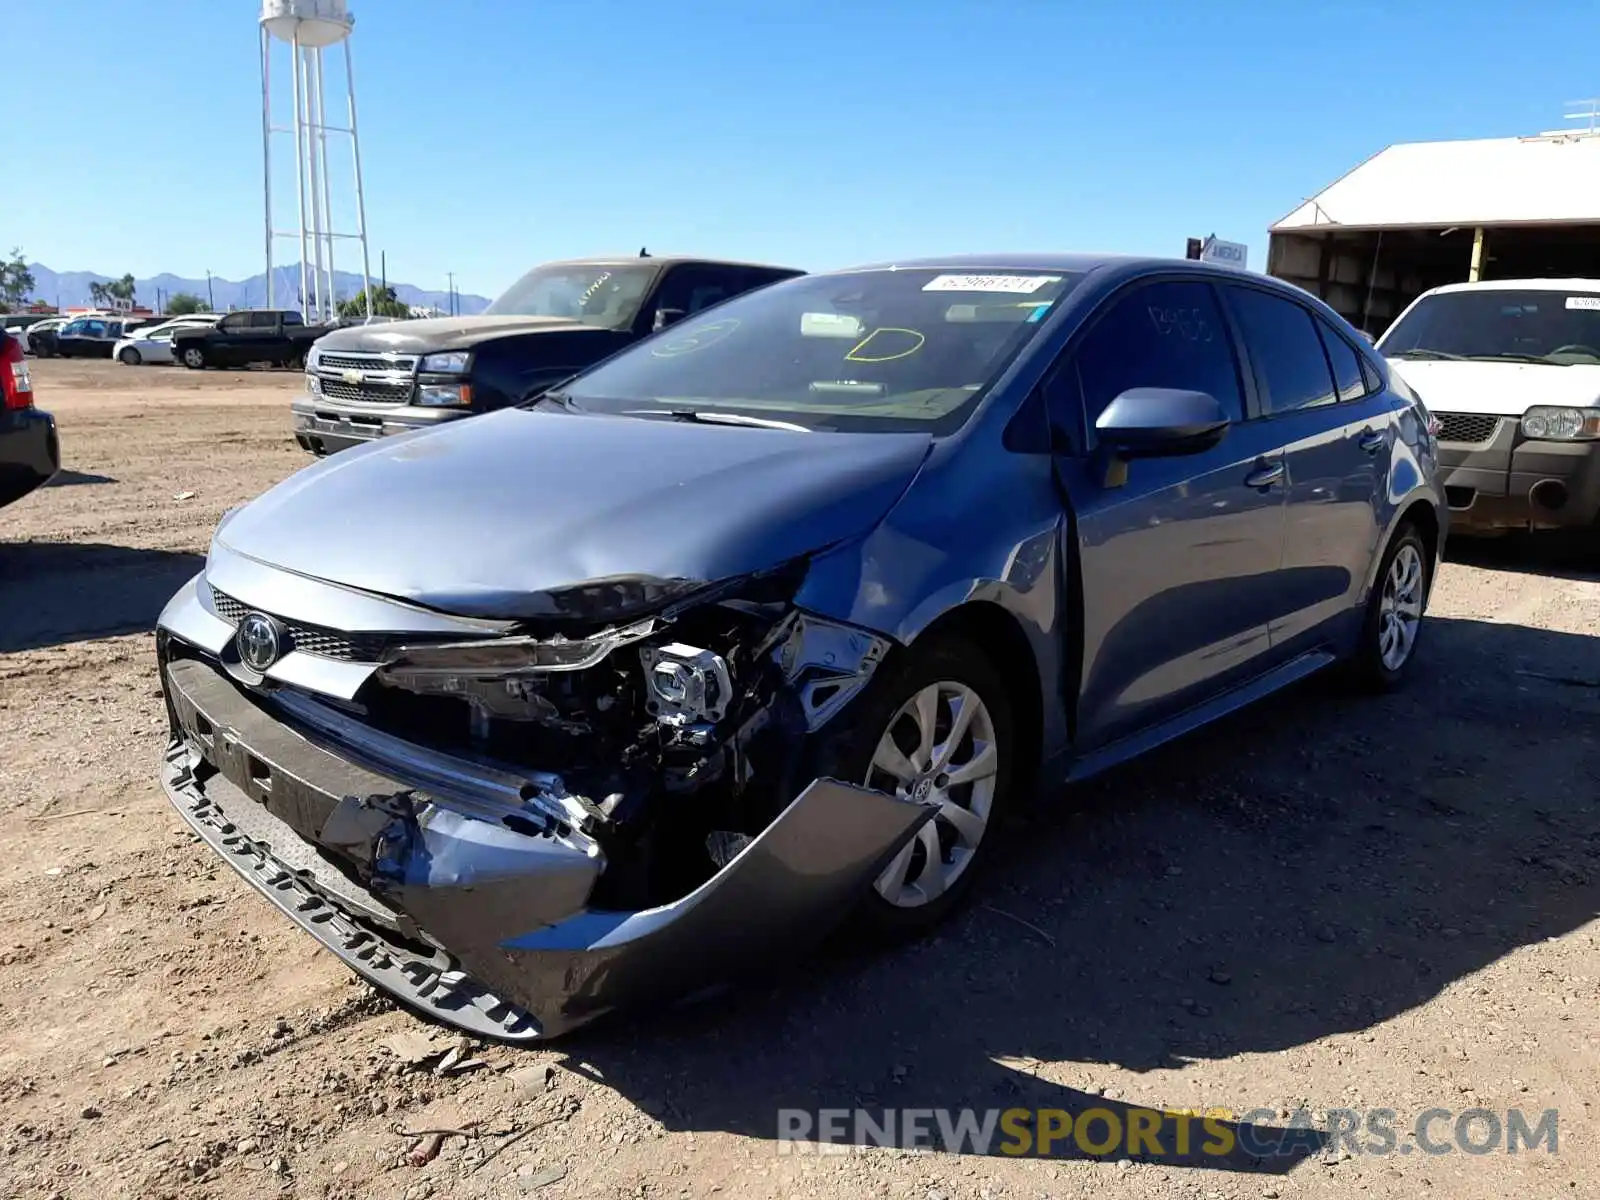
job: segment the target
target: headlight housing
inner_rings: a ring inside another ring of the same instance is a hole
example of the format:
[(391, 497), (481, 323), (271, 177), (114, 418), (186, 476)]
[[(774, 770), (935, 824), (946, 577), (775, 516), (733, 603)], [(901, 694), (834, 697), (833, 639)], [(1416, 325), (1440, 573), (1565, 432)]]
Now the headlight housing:
[(471, 356), (469, 351), (456, 351), (424, 355), (418, 367), (419, 373), (464, 374), (469, 371)]
[(1587, 440), (1600, 438), (1600, 409), (1589, 409), (1554, 406), (1534, 406), (1525, 411), (1520, 424), (1523, 435), (1529, 439), (1564, 441)]
[(420, 385), (417, 391), (417, 403), (422, 406), (431, 407), (471, 407), (471, 386), (465, 383), (446, 385)]

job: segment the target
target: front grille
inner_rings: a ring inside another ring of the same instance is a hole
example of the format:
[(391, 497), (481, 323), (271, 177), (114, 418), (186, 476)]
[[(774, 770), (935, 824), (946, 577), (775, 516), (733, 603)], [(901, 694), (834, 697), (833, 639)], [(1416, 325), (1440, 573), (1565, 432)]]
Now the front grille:
[(1454, 413), (1436, 413), (1440, 423), (1439, 441), (1473, 444), (1485, 443), (1493, 439), (1498, 430), (1501, 418), (1494, 416)]
[(415, 357), (399, 357), (391, 358), (377, 355), (341, 354), (321, 352), (317, 357), (318, 366), (331, 370), (356, 370), (378, 372), (412, 372), (416, 364)]
[[(287, 643), (284, 651), (293, 650), (341, 661), (367, 663), (379, 661), (387, 648), (402, 640), (399, 636), (382, 633), (350, 633), (275, 617), (285, 632)], [(240, 601), (212, 587), (211, 594), (214, 606), (219, 615), (236, 626), (251, 609)], [(422, 640), (415, 636), (406, 636), (403, 640), (410, 642)]]
[(330, 399), (348, 402), (383, 404), (405, 404), (411, 401), (413, 389), (411, 383), (389, 383), (367, 382), (352, 384), (339, 380), (320, 377), (320, 394)]

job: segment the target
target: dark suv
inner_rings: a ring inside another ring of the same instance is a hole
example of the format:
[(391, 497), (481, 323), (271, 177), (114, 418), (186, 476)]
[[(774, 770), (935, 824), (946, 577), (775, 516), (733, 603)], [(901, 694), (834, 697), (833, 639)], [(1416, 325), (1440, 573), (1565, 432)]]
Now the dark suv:
[(321, 456), (386, 434), (425, 427), (515, 404), (659, 329), (731, 297), (805, 272), (791, 268), (714, 260), (643, 256), (636, 258), (575, 260), (545, 264), (530, 271), (479, 316), (437, 318), (336, 329), (319, 339), (307, 359), (307, 392), (292, 404), (296, 439), (302, 447)]
[(35, 407), (29, 370), (20, 341), (0, 328), (0, 507), (25, 496), (48, 481), (60, 468), (60, 450), (54, 422), (51, 416)]

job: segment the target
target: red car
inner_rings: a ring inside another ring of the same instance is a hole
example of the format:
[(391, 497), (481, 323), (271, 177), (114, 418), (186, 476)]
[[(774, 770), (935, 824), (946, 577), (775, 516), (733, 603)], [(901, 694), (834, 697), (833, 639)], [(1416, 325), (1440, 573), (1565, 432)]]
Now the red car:
[(0, 330), (0, 507), (9, 504), (25, 496), (48, 481), (60, 468), (59, 443), (53, 417), (35, 407), (31, 379), (21, 343), (9, 333)]

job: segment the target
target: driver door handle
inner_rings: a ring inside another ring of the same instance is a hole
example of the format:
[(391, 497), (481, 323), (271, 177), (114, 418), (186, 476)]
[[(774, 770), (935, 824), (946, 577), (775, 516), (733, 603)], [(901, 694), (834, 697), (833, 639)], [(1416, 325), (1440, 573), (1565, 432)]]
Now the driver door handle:
[(1281, 460), (1269, 463), (1265, 460), (1258, 460), (1254, 469), (1245, 479), (1246, 486), (1264, 491), (1279, 482), (1285, 474), (1285, 465)]
[(1375, 431), (1370, 427), (1364, 428), (1358, 439), (1358, 444), (1361, 449), (1369, 454), (1375, 454), (1383, 448), (1387, 439), (1381, 431)]

